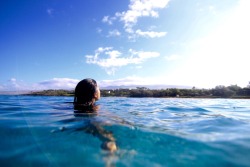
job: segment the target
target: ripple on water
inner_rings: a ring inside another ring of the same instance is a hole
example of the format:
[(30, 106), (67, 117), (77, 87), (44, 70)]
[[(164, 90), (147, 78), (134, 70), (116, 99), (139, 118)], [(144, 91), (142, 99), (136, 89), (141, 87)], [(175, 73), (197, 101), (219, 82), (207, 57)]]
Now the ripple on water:
[(0, 133), (1, 137), (0, 154), (0, 160), (5, 159), (4, 164), (8, 164), (7, 159), (21, 166), (27, 166), (27, 162), (41, 166), (48, 166), (42, 160), (50, 157), (53, 162), (58, 165), (79, 166), (83, 165), (88, 166), (105, 166), (106, 153), (101, 148), (102, 140), (94, 133), (90, 133), (92, 129), (93, 123), (112, 133), (116, 140), (119, 151), (115, 154), (117, 158), (115, 162), (118, 166), (167, 166), (210, 166), (249, 166), (250, 138), (250, 105), (249, 100), (213, 99), (189, 99), (171, 98), (167, 99), (155, 98), (103, 98), (97, 103), (102, 107), (96, 116), (90, 117), (74, 115), (72, 103), (73, 98), (55, 97), (33, 97), (29, 96), (11, 97), (0, 97)]

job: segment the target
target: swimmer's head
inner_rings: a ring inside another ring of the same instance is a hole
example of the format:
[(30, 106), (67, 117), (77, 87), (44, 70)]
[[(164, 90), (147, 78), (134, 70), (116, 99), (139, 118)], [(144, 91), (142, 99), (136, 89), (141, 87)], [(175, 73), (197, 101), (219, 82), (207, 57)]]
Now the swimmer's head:
[(74, 102), (75, 107), (78, 106), (93, 106), (96, 100), (97, 101), (100, 97), (100, 91), (96, 81), (93, 79), (88, 78), (83, 80), (78, 83), (75, 89), (75, 93)]

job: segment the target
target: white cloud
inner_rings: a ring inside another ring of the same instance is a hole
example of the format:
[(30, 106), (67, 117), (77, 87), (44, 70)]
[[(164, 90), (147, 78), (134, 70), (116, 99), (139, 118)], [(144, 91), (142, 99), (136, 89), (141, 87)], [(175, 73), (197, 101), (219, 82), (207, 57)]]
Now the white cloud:
[(116, 13), (114, 17), (108, 16), (104, 16), (102, 20), (102, 22), (112, 25), (115, 20), (119, 20), (124, 24), (124, 28), (125, 32), (129, 33), (129, 38), (132, 39), (139, 36), (146, 37), (154, 38), (155, 37), (162, 37), (166, 35), (166, 32), (143, 31), (140, 30), (134, 31), (134, 27), (137, 23), (139, 18), (144, 17), (151, 17), (155, 18), (159, 17), (159, 15), (158, 10), (166, 7), (170, 0), (130, 0), (130, 3), (127, 11), (119, 12)]
[(153, 82), (152, 83), (152, 79), (143, 77), (145, 78), (134, 76), (128, 76), (128, 77), (112, 80), (103, 80), (99, 82), (99, 86), (101, 87), (114, 86), (130, 86), (135, 85), (133, 86), (140, 85), (146, 85), (157, 84)]
[(162, 32), (148, 31), (143, 31), (139, 29), (138, 28), (135, 33), (140, 36), (145, 37), (154, 38), (159, 37), (157, 38), (165, 36), (167, 33), (168, 32)]
[(7, 81), (9, 81), (6, 86), (7, 88), (11, 90), (11, 89), (15, 90), (20, 89), (23, 85), (19, 80), (18, 82), (16, 78), (11, 78)]
[(157, 9), (161, 9), (166, 7), (169, 1), (170, 0), (131, 0), (129, 6), (129, 10), (120, 13), (116, 13), (116, 16), (119, 16), (120, 18), (124, 23), (125, 30), (131, 34), (132, 28), (137, 22), (139, 17), (158, 17), (159, 15)]
[(11, 78), (8, 80), (12, 83), (16, 83), (17, 79), (15, 78)]
[(67, 78), (55, 78), (48, 80), (43, 81), (35, 83), (28, 84), (15, 78), (11, 78), (4, 84), (0, 85), (0, 90), (3, 91), (23, 91), (34, 90), (38, 90), (57, 89), (74, 89), (79, 80), (75, 79)]
[(0, 85), (0, 90), (5, 91), (16, 91), (23, 90), (27, 90), (27, 88), (30, 88), (22, 81), (18, 80), (15, 78), (11, 78), (5, 83)]
[(173, 88), (173, 87), (178, 88), (188, 88), (192, 86), (186, 85), (183, 83), (179, 84), (173, 84), (173, 81), (172, 83), (171, 78), (166, 77), (168, 76), (162, 77), (156, 76), (144, 77), (132, 76), (128, 76), (124, 78), (122, 78), (111, 80), (102, 80), (98, 82), (98, 85), (102, 88), (108, 87), (111, 86), (135, 86), (133, 87), (141, 86), (158, 88), (162, 88), (166, 87)]
[(114, 23), (112, 22), (116, 20), (116, 17), (104, 16), (102, 20), (102, 22), (106, 23), (110, 25), (111, 25)]
[(50, 89), (71, 89), (75, 88), (76, 84), (80, 81), (76, 79), (64, 78), (53, 78), (53, 79), (40, 82), (33, 85), (33, 89), (43, 89), (41, 90)]
[(127, 54), (127, 56), (123, 56), (123, 54), (119, 51), (115, 50), (111, 47), (101, 48), (103, 47), (101, 47), (96, 50), (94, 55), (86, 55), (86, 62), (90, 64), (95, 64), (99, 66), (104, 68), (109, 75), (112, 74), (114, 74), (118, 67), (126, 66), (130, 64), (140, 64), (147, 60), (148, 59), (160, 56), (158, 52), (151, 52), (137, 51), (130, 49)]
[(121, 34), (116, 28), (115, 30), (109, 31), (108, 37), (111, 37), (120, 36)]

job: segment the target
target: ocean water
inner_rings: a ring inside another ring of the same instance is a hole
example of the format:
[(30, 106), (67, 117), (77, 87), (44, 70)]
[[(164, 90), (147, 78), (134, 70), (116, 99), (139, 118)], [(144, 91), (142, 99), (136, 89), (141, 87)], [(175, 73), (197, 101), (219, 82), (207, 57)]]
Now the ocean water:
[[(157, 167), (164, 166), (172, 167), (179, 166), (190, 166), (194, 167), (209, 166), (238, 166), (242, 167), (246, 166), (250, 166), (250, 100), (234, 99), (193, 99), (171, 98), (103, 98), (97, 103), (100, 107), (99, 111), (97, 115), (80, 115), (74, 114), (72, 103), (73, 97), (20, 96), (3, 96), (0, 96), (0, 166), (37, 166), (123, 166), (153, 166)], [(104, 132), (111, 135), (115, 140), (118, 150), (112, 154), (102, 148), (103, 139), (96, 129), (100, 129)]]

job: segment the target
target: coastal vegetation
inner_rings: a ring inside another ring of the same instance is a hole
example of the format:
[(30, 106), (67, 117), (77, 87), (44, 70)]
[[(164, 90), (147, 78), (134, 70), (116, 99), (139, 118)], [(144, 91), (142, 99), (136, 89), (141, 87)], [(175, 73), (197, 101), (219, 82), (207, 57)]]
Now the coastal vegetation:
[(58, 90), (48, 89), (50, 90), (35, 91), (25, 94), (26, 95), (42, 96), (74, 96), (74, 91), (72, 90), (64, 90), (62, 89)]
[[(138, 87), (134, 89), (101, 89), (101, 95), (104, 97), (169, 97), (198, 98), (250, 98), (250, 85), (244, 88), (242, 88), (236, 85), (227, 86), (219, 85), (214, 88), (210, 89), (199, 89), (194, 87), (191, 89), (180, 89), (176, 88), (160, 89), (149, 89), (145, 87)], [(25, 95), (53, 96), (74, 96), (74, 90), (45, 90), (41, 91), (31, 92), (27, 94)]]

